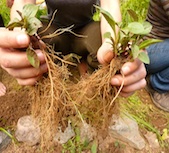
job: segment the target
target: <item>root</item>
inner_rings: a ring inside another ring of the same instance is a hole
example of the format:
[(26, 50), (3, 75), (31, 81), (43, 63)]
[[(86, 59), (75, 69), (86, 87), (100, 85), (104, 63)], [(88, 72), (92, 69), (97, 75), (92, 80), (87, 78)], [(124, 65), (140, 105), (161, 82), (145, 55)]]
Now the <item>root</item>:
[(123, 83), (118, 91), (117, 88), (110, 85), (110, 81), (113, 76), (118, 72), (119, 72), (123, 63), (121, 63), (121, 59), (117, 58), (112, 60), (110, 64), (99, 68), (99, 69), (90, 75), (80, 79), (77, 83), (72, 82), (69, 78), (71, 74), (68, 69), (68, 65), (76, 65), (76, 64), (66, 61), (56, 55), (50, 46), (46, 46), (45, 49), (40, 46), (40, 48), (43, 52), (47, 64), (48, 70), (48, 74), (41, 79), (32, 89), (32, 114), (38, 122), (41, 130), (41, 140), (40, 144), (42, 149), (48, 151), (55, 145), (54, 138), (58, 130), (58, 126), (65, 127), (67, 126), (68, 116), (77, 116), (83, 124), (84, 120), (88, 122), (95, 127), (104, 128), (108, 126), (109, 120), (113, 113), (114, 109), (114, 102), (118, 96), (123, 86)]
[[(92, 74), (84, 78), (83, 78), (75, 85), (74, 86), (71, 94), (74, 99), (75, 102), (81, 106), (79, 107), (77, 106), (79, 110), (79, 111), (83, 113), (84, 118), (87, 118), (88, 121), (93, 124), (93, 126), (97, 127), (101, 125), (104, 127), (109, 123), (109, 119), (113, 113), (113, 109), (114, 105), (113, 104), (116, 99), (119, 95), (124, 83), (121, 86), (119, 90), (115, 87), (110, 86), (110, 81), (113, 76), (118, 72), (119, 72), (123, 63), (121, 63), (121, 59), (116, 58), (118, 59), (113, 59), (110, 64), (102, 67), (96, 71)], [(88, 117), (89, 115), (90, 113), (90, 118)], [(97, 121), (96, 117), (97, 118), (99, 119)]]
[(40, 128), (41, 128), (41, 146), (44, 150), (45, 147), (48, 151), (54, 144), (53, 139), (55, 136), (57, 131), (57, 127), (61, 124), (63, 118), (66, 110), (73, 106), (70, 102), (71, 102), (70, 98), (69, 93), (67, 90), (67, 83), (66, 85), (67, 79), (68, 79), (70, 74), (67, 68), (67, 64), (63, 63), (61, 60), (59, 65), (54, 63), (54, 59), (56, 59), (56, 55), (52, 54), (50, 49), (50, 52), (48, 52), (44, 51), (45, 59), (47, 64), (48, 70), (48, 76), (46, 77), (44, 76), (35, 86), (32, 91), (32, 115), (38, 120)]

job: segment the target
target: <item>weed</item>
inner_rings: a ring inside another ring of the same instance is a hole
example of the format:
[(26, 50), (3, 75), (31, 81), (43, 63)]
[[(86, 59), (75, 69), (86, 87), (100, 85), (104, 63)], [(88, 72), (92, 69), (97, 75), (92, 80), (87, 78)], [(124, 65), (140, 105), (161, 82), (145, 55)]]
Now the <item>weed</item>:
[(73, 139), (67, 140), (69, 141), (65, 144), (63, 144), (63, 148), (62, 153), (70, 152), (71, 153), (81, 153), (83, 151), (91, 149), (89, 148), (91, 147), (92, 153), (95, 153), (95, 150), (97, 150), (96, 142), (95, 144), (94, 141), (92, 146), (91, 146), (89, 140), (85, 139), (82, 143), (80, 135), (80, 130), (77, 126), (75, 129), (75, 137), (71, 138)]
[(167, 117), (163, 112), (148, 104), (142, 102), (137, 94), (135, 94), (127, 99), (127, 103), (126, 101), (122, 102), (123, 100), (122, 98), (121, 101), (121, 105), (120, 103), (121, 108), (121, 112), (125, 114), (126, 116), (129, 113), (132, 118), (135, 119), (135, 120), (142, 129), (145, 129), (152, 132), (156, 134), (158, 140), (162, 148), (163, 147), (167, 146), (167, 142), (166, 144), (164, 137), (166, 136), (166, 130), (165, 132), (163, 128), (162, 131), (156, 127), (155, 126), (152, 121), (152, 118), (156, 115), (154, 114), (158, 114), (161, 118), (166, 119), (166, 123), (168, 123), (169, 122), (168, 118), (168, 114)]

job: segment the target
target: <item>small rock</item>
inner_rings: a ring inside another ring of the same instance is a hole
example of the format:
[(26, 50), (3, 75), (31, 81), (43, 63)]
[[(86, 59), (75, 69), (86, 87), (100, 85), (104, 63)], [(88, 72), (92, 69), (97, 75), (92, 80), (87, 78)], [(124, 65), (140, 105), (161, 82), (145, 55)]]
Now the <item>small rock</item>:
[(145, 140), (140, 135), (138, 126), (135, 120), (130, 118), (126, 116), (121, 117), (114, 115), (112, 117), (112, 121), (109, 127), (109, 133), (111, 136), (120, 140), (127, 143), (128, 144), (132, 147), (136, 149), (141, 150), (144, 148), (145, 148), (146, 144)]
[(93, 127), (89, 124), (88, 125), (85, 121), (81, 124), (80, 129), (80, 133), (81, 141), (83, 142), (87, 139), (89, 141), (95, 140), (93, 139), (95, 138), (97, 134), (95, 128)]
[(57, 131), (55, 138), (54, 136), (54, 141), (60, 144), (64, 144), (65, 143), (71, 138), (76, 135), (75, 134), (75, 133), (71, 126), (71, 122), (69, 120), (68, 125), (68, 126), (63, 133), (61, 130), (61, 128), (60, 126), (58, 133)]
[(145, 135), (146, 138), (148, 142), (150, 147), (154, 149), (156, 149), (160, 148), (160, 146), (157, 138), (155, 133), (149, 132), (148, 131)]
[(40, 129), (38, 125), (36, 124), (34, 119), (30, 116), (26, 116), (22, 117), (18, 120), (17, 127), (15, 134), (18, 141), (20, 142), (24, 142), (31, 146), (35, 145), (40, 142)]
[[(3, 132), (0, 132), (0, 152), (2, 152), (8, 145), (9, 143), (10, 145), (11, 139), (8, 135)], [(9, 131), (8, 130), (8, 132), (9, 132)]]

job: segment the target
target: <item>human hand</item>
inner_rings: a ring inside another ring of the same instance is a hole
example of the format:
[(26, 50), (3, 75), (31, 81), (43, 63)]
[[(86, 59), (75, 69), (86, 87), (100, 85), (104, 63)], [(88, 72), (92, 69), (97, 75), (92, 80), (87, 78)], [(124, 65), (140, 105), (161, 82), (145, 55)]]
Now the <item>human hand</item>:
[(43, 73), (47, 72), (47, 67), (46, 65), (44, 56), (40, 50), (36, 50), (36, 52), (41, 63), (39, 68), (35, 68), (32, 66), (31, 65), (27, 58), (26, 52), (23, 52), (18, 49), (20, 48), (24, 48), (28, 46), (29, 44), (29, 35), (28, 37), (25, 33), (17, 31), (8, 31), (8, 30), (4, 28), (0, 28), (0, 36), (1, 34), (0, 41), (0, 64), (2, 68), (8, 72), (11, 76), (15, 77), (19, 84), (22, 85), (34, 85), (39, 78), (43, 75)]
[(111, 80), (111, 85), (116, 86), (120, 86), (124, 81), (123, 87), (120, 93), (123, 97), (126, 97), (131, 95), (137, 90), (144, 88), (146, 85), (146, 79), (145, 81), (146, 73), (145, 67), (144, 65), (140, 60), (136, 59), (132, 62), (128, 62), (123, 65), (121, 69), (122, 74), (123, 72), (124, 77), (120, 74), (116, 74)]
[[(112, 77), (111, 82), (110, 82), (112, 86), (118, 86), (120, 87), (123, 83), (123, 87), (120, 93), (120, 95), (124, 96), (125, 97), (132, 95), (135, 91), (145, 87), (146, 83), (145, 77), (146, 75), (146, 70), (144, 65), (140, 60), (136, 59), (132, 62), (128, 62), (123, 65), (121, 69), (122, 74), (123, 72), (124, 77), (120, 74), (116, 74), (116, 75)], [(114, 56), (111, 48), (111, 44), (106, 43), (108, 44), (103, 43), (99, 50), (98, 51), (98, 55), (97, 53), (98, 60), (101, 64), (105, 64), (110, 62)]]

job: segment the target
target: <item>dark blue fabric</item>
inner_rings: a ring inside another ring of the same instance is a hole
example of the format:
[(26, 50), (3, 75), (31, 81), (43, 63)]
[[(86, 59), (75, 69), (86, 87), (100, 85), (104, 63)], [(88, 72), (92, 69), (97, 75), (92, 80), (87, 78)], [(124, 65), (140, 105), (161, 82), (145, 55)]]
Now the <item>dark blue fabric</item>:
[(169, 90), (169, 51), (169, 39), (166, 39), (162, 42), (151, 45), (147, 48), (147, 50), (150, 60), (150, 64), (146, 65), (147, 71), (151, 76), (150, 77), (150, 81), (153, 88), (157, 91), (161, 93), (168, 92)]
[(57, 12), (55, 18), (53, 22), (58, 26), (58, 28), (68, 27), (69, 26), (74, 25), (74, 28), (78, 28), (87, 24), (92, 21), (92, 17), (95, 11), (94, 4), (98, 4), (98, 0), (46, 0), (46, 2), (48, 10), (48, 16), (50, 20), (52, 16), (52, 15), (55, 10), (57, 10)]

